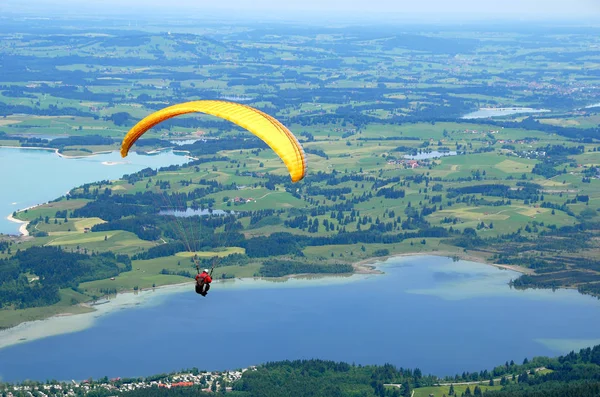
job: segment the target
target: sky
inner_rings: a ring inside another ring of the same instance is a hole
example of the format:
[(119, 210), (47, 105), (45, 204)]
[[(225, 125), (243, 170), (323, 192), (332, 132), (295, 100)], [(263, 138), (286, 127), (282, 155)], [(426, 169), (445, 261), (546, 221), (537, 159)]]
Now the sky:
[(13, 13), (21, 11), (62, 13), (70, 16), (87, 13), (104, 14), (159, 13), (200, 17), (211, 12), (228, 13), (238, 18), (248, 15), (261, 15), (292, 19), (302, 16), (309, 16), (333, 18), (351, 15), (358, 16), (386, 16), (392, 18), (409, 18), (426, 19), (430, 17), (440, 19), (534, 19), (538, 20), (564, 18), (592, 20), (596, 19), (600, 21), (600, 0), (210, 0), (42, 0), (0, 0), (0, 14)]

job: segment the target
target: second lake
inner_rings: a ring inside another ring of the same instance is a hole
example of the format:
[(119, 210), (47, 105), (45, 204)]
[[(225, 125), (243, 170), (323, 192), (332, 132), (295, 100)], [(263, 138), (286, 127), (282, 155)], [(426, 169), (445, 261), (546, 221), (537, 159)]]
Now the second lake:
[(59, 156), (51, 150), (43, 150), (0, 147), (0, 169), (9, 171), (4, 173), (3, 187), (0, 191), (0, 233), (9, 234), (18, 234), (19, 224), (8, 221), (5, 217), (15, 211), (55, 199), (65, 194), (68, 190), (86, 183), (117, 179), (126, 174), (134, 173), (148, 167), (155, 169), (174, 164), (183, 164), (190, 161), (188, 157), (177, 154), (169, 150), (161, 152), (155, 155), (141, 155), (132, 151), (127, 158), (123, 159), (117, 151), (79, 158), (65, 158)]

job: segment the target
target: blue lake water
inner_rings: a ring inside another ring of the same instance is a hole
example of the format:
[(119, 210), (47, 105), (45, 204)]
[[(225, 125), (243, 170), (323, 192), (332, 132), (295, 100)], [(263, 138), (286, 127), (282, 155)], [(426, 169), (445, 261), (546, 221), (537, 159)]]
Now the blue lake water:
[(233, 369), (275, 360), (320, 358), (365, 364), (390, 363), (407, 368), (419, 367), (423, 372), (444, 375), (492, 368), (509, 360), (520, 362), (526, 357), (562, 354), (574, 349), (600, 342), (600, 301), (570, 290), (513, 290), (506, 284), (516, 273), (480, 264), (437, 257), (390, 258), (382, 268), (386, 274), (325, 279), (278, 282), (239, 280), (215, 284), (205, 299), (193, 292), (192, 285), (182, 293), (149, 293), (151, 297), (144, 304), (102, 315), (91, 328), (78, 332), (45, 338), (0, 349), (0, 378), (7, 381), (30, 379), (82, 380), (90, 377), (141, 376), (194, 367), (209, 370)]
[(174, 164), (184, 164), (190, 160), (183, 155), (177, 155), (170, 151), (164, 151), (152, 156), (142, 155), (132, 152), (123, 159), (117, 151), (83, 158), (64, 158), (59, 156), (52, 151), (28, 149), (0, 148), (0, 169), (4, 171), (2, 186), (0, 190), (0, 233), (9, 234), (18, 234), (19, 224), (8, 221), (5, 217), (14, 211), (52, 200), (63, 195), (72, 188), (83, 184), (108, 179), (119, 179), (122, 175), (136, 172), (147, 167), (158, 168)]
[(493, 117), (498, 117), (511, 115), (515, 114), (536, 113), (540, 113), (551, 112), (547, 109), (520, 108), (500, 108), (498, 109), (481, 109), (477, 111), (468, 114), (462, 117), (462, 119), (473, 119)]

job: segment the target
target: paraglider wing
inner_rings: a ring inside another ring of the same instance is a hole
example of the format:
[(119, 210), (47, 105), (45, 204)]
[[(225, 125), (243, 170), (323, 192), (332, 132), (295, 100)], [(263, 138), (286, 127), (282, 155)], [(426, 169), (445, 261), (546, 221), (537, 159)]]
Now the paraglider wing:
[(122, 141), (121, 152), (122, 157), (126, 157), (131, 147), (141, 135), (154, 126), (167, 119), (188, 113), (199, 112), (219, 117), (230, 121), (251, 132), (262, 140), (283, 160), (289, 172), (292, 182), (297, 182), (304, 178), (306, 171), (306, 157), (303, 149), (296, 138), (286, 127), (273, 117), (257, 109), (244, 105), (232, 102), (213, 100), (202, 100), (178, 104), (156, 111), (138, 122), (127, 134)]

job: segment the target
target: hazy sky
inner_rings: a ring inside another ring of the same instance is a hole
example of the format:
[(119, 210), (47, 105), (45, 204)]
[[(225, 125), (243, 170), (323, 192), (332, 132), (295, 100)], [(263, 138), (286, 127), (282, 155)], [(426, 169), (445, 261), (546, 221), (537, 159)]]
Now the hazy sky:
[(190, 16), (201, 16), (202, 10), (228, 10), (238, 17), (244, 13), (258, 13), (273, 14), (285, 18), (293, 18), (298, 15), (313, 12), (322, 17), (334, 18), (338, 15), (357, 14), (379, 14), (397, 17), (413, 15), (418, 16), (425, 16), (429, 15), (446, 16), (450, 19), (460, 16), (490, 18), (509, 17), (513, 18), (542, 19), (565, 17), (570, 18), (600, 19), (600, 0), (209, 0), (31, 0), (0, 0), (0, 12), (17, 12), (21, 10), (32, 11), (46, 9), (50, 9), (56, 13), (64, 12), (71, 15), (81, 12), (93, 11), (98, 13), (125, 14), (137, 11), (142, 12), (166, 12), (175, 14), (186, 13)]

